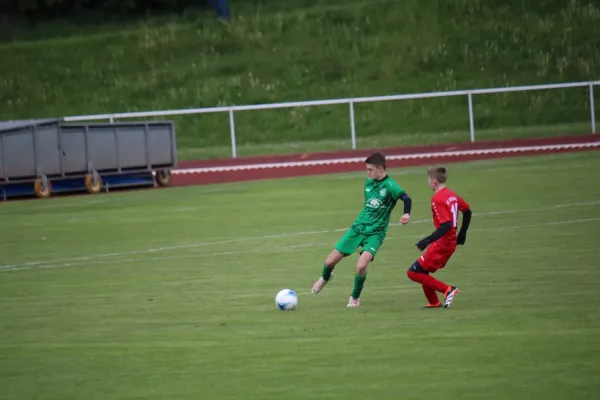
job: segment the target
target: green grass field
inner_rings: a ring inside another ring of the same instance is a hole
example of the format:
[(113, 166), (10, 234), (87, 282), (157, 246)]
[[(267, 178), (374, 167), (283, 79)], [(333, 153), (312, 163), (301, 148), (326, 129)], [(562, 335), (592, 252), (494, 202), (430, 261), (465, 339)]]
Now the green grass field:
[[(476, 0), (431, 1), (297, 0), (231, 1), (233, 19), (228, 23), (219, 22), (212, 12), (203, 15), (118, 25), (110, 24), (81, 28), (63, 24), (43, 24), (34, 31), (14, 35), (0, 45), (0, 120), (236, 105), (414, 93), (594, 80), (600, 79), (600, 9), (597, 3), (582, 0), (537, 2)], [(590, 101), (586, 87), (560, 90), (475, 96), (475, 126), (482, 139), (501, 139), (508, 129), (514, 138), (590, 132)], [(235, 113), (240, 156), (248, 155), (349, 148), (350, 136), (348, 105), (259, 111)], [(361, 149), (383, 141), (392, 145), (439, 143), (451, 140), (467, 141), (469, 127), (466, 97), (358, 104), (354, 115)], [(228, 114), (175, 116), (181, 160), (230, 156)], [(600, 86), (595, 89), (596, 115), (600, 115)]]
[[(413, 244), (431, 231), (428, 189), (422, 167), (389, 171), (414, 198), (413, 224), (391, 226), (387, 240), (369, 272), (360, 309), (345, 308), (352, 287), (354, 256), (338, 266), (335, 280), (317, 297), (309, 292), (330, 249), (361, 208), (364, 173), (358, 173), (73, 197), (1, 204), (2, 236), (0, 243), (0, 399), (8, 399), (358, 399), (426, 399), (443, 396), (465, 399), (597, 399), (600, 395), (600, 309), (597, 302), (600, 189), (590, 174), (600, 168), (599, 151), (455, 164), (450, 166), (450, 185), (470, 202), (475, 213), (468, 240), (438, 277), (463, 289), (451, 310), (425, 310), (421, 288), (407, 279), (405, 271), (419, 254)], [(278, 290), (288, 287), (299, 292), (299, 308), (291, 312), (277, 311), (273, 299)], [(400, 218), (401, 209), (394, 210), (393, 220)]]

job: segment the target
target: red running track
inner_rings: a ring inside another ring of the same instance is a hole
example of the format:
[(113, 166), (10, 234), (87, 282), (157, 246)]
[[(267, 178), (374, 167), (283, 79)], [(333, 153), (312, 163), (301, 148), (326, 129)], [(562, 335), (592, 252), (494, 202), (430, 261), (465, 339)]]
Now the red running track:
[(394, 168), (490, 159), (600, 149), (600, 134), (588, 134), (587, 135), (547, 138), (510, 140), (424, 146), (356, 150), (352, 151), (311, 153), (230, 159), (207, 160), (190, 162), (180, 162), (177, 170), (173, 170), (173, 185), (179, 186), (281, 178), (364, 170), (364, 158), (374, 151), (381, 151), (388, 156), (388, 167)]

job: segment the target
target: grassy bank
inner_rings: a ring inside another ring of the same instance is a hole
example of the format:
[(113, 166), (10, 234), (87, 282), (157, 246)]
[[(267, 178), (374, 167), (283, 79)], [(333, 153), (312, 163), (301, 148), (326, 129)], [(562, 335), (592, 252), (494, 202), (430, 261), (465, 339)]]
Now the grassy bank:
[[(385, 1), (361, 2), (348, 0), (335, 2), (290, 0), (284, 9), (280, 2), (263, 2), (261, 6), (231, 4), (234, 17), (229, 24), (205, 16), (200, 19), (102, 30), (98, 27), (69, 36), (33, 41), (17, 40), (0, 46), (0, 120), (9, 119), (263, 103), (561, 82), (600, 79), (600, 8), (582, 1), (549, 1), (534, 5), (515, 0), (499, 6), (490, 1)], [(589, 131), (589, 97), (585, 89), (564, 90), (479, 96), (475, 102), (475, 126), (487, 139), (499, 138), (498, 134), (521, 136), (575, 133)], [(370, 147), (381, 141), (393, 145), (442, 141), (452, 137), (468, 140), (467, 100), (461, 97), (357, 105), (355, 118), (360, 147)], [(240, 155), (263, 154), (275, 151), (312, 151), (338, 143), (349, 144), (348, 106), (336, 106), (244, 112), (235, 115)], [(211, 115), (176, 117), (181, 158), (228, 156), (229, 124), (226, 113)], [(594, 98), (600, 103), (599, 87)]]

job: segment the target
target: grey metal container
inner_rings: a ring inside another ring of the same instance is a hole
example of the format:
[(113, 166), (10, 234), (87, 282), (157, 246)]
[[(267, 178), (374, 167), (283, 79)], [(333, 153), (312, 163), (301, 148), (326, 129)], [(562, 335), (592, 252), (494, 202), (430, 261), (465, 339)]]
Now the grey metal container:
[(0, 184), (6, 183), (35, 182), (44, 186), (53, 179), (83, 177), (98, 185), (100, 176), (149, 171), (160, 171), (160, 183), (168, 183), (170, 179), (170, 169), (177, 166), (177, 154), (175, 129), (173, 121), (146, 121), (110, 123), (66, 123), (60, 119), (41, 119), (4, 122), (0, 122)]

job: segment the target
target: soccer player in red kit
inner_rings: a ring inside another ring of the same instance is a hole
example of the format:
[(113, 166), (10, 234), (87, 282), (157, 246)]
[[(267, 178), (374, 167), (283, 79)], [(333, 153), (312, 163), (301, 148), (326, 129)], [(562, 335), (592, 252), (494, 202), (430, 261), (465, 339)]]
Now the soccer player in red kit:
[[(420, 250), (426, 250), (408, 270), (407, 275), (413, 281), (421, 284), (424, 293), (428, 301), (427, 308), (435, 308), (443, 306), (437, 295), (438, 291), (445, 295), (443, 307), (447, 308), (451, 306), (454, 299), (459, 292), (458, 288), (439, 281), (430, 275), (443, 268), (454, 253), (457, 245), (464, 245), (472, 214), (469, 204), (446, 186), (447, 175), (445, 167), (433, 167), (428, 169), (428, 182), (431, 189), (435, 192), (431, 204), (434, 225), (436, 229), (431, 235), (420, 240), (415, 246)], [(459, 210), (463, 215), (461, 227), (457, 236), (458, 214)]]

